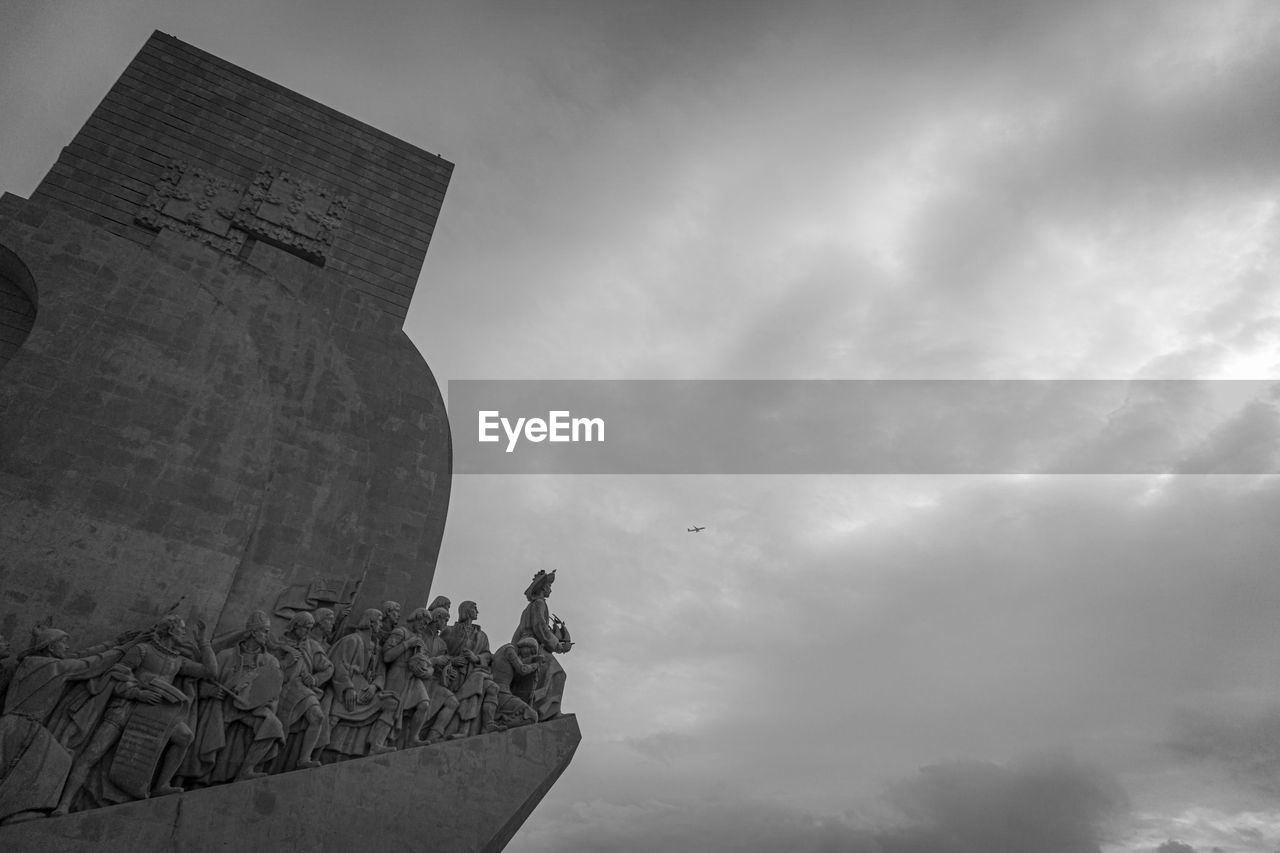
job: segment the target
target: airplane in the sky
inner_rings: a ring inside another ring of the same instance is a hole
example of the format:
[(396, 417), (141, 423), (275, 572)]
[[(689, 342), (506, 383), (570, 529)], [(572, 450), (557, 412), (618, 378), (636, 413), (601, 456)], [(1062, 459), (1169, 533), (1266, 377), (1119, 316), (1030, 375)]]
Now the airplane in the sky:
[(687, 532), (696, 533), (705, 530), (705, 526), (695, 526), (687, 529)]

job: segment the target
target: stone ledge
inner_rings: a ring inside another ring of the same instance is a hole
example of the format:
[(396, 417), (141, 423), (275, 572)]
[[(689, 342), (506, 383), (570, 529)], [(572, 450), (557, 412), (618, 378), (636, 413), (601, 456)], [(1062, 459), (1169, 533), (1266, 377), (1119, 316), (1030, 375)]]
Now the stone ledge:
[(429, 849), (435, 853), (498, 853), (569, 764), (581, 737), (575, 715), (565, 715), (552, 721), (496, 734), (485, 735), (123, 805), (0, 827), (0, 849), (30, 853), (212, 853), (218, 851), (277, 853), (288, 850), (327, 851)]

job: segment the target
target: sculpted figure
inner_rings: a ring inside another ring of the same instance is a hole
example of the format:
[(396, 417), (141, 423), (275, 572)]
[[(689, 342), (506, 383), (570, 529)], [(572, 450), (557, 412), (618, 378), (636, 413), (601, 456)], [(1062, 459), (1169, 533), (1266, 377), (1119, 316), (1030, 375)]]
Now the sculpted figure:
[(444, 680), (457, 697), (459, 704), (453, 720), (454, 734), (467, 735), (503, 730), (505, 726), (498, 725), (494, 719), (498, 701), (498, 689), (491, 676), (490, 669), (492, 658), (487, 635), (474, 620), (478, 617), (478, 607), (474, 601), (464, 601), (459, 606), (458, 621), (441, 632), (450, 660)]
[(528, 602), (512, 639), (512, 644), (518, 644), (521, 639), (532, 638), (537, 642), (543, 656), (540, 663), (536, 681), (529, 696), (523, 697), (543, 721), (559, 716), (566, 674), (554, 655), (568, 652), (573, 645), (559, 619), (553, 624), (546, 600), (550, 596), (556, 573), (539, 570), (524, 593)]
[(203, 784), (258, 778), (267, 774), (256, 768), (274, 757), (284, 741), (284, 728), (276, 713), (283, 685), (283, 673), (278, 660), (268, 649), (270, 622), (264, 611), (255, 611), (248, 619), (238, 642), (217, 654), (217, 680), (200, 685), (201, 711), (195, 746), (183, 767), (183, 775)]
[(382, 612), (376, 609), (367, 609), (362, 615), (355, 631), (343, 637), (334, 644), (328, 653), (335, 669), (322, 703), (329, 720), (331, 732), (327, 749), (344, 756), (354, 757), (391, 751), (394, 747), (386, 743), (392, 728), (383, 715), (384, 707), (395, 704), (395, 697), (385, 691), (385, 670), (374, 635), (382, 620)]
[(503, 727), (510, 728), (538, 722), (538, 714), (513, 692), (513, 683), (518, 687), (529, 686), (521, 691), (530, 695), (541, 658), (537, 641), (527, 636), (515, 644), (507, 644), (499, 648), (493, 655), (492, 678), (498, 689), (496, 716), (496, 722)]
[(437, 609), (444, 608), (446, 615), (446, 625), (452, 608), (451, 600), (447, 597), (443, 595), (437, 595), (426, 608), (429, 613), (434, 613)]
[[(193, 696), (174, 684), (181, 677), (207, 679), (217, 676), (217, 664), (203, 622), (196, 622), (200, 663), (183, 656), (186, 625), (182, 618), (172, 615), (164, 617), (142, 640), (125, 652), (118, 665), (119, 682), (114, 688), (99, 723), (73, 765), (54, 814), (67, 814), (90, 774), (102, 761), (101, 799), (110, 803), (182, 791), (173, 784), (175, 775), (194, 737), (189, 720)], [(158, 785), (151, 786), (152, 778), (158, 778)]]
[(277, 714), (289, 738), (280, 762), (273, 768), (274, 772), (297, 768), (319, 767), (315, 752), (328, 741), (328, 718), (321, 707), (322, 687), (331, 679), (334, 668), (323, 647), (311, 638), (317, 622), (312, 614), (303, 611), (294, 615), (277, 651), (282, 667), (284, 682)]
[(336, 639), (334, 632), (336, 624), (336, 616), (334, 610), (327, 608), (318, 608), (313, 614), (315, 622), (310, 635), (311, 640), (318, 646), (322, 647), (327, 657), (327, 651)]
[(425, 742), (420, 736), (429, 719), (431, 705), (428, 684), (435, 669), (425, 651), (426, 637), (431, 617), (424, 607), (411, 612), (407, 626), (398, 626), (391, 632), (383, 646), (382, 655), (386, 670), (386, 690), (396, 698), (395, 707), (385, 709), (386, 719), (395, 731), (401, 730), (404, 715), (412, 715), (405, 739), (406, 745), (419, 745)]
[(72, 754), (47, 727), (69, 682), (101, 677), (125, 654), (125, 648), (119, 648), (78, 658), (66, 658), (68, 634), (52, 627), (38, 627), (32, 631), (32, 642), (13, 669), (0, 723), (0, 824), (45, 815), (55, 808), (72, 765)]
[(440, 607), (431, 611), (424, 627), (422, 655), (432, 667), (432, 674), (426, 684), (430, 701), (429, 720), (430, 727), (424, 740), (416, 740), (421, 730), (414, 731), (415, 743), (432, 744), (444, 740), (448, 729), (459, 704), (457, 696), (441, 681), (441, 675), (451, 662), (446, 642), (439, 635), (448, 622), (449, 614), (446, 608)]
[(389, 600), (383, 602), (381, 611), (383, 615), (380, 627), (375, 631), (374, 636), (380, 647), (384, 645), (387, 639), (398, 625), (401, 606), (398, 602)]

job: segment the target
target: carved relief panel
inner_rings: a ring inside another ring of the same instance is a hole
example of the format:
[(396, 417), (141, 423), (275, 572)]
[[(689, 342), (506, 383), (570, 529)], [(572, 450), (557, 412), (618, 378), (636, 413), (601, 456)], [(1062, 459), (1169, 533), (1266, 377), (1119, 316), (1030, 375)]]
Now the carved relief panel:
[(323, 264), (333, 240), (333, 233), (340, 224), (346, 208), (346, 199), (337, 195), (329, 188), (301, 178), (285, 170), (266, 167), (261, 170), (245, 194), (235, 218), (235, 224), (256, 237), (319, 264)]
[(323, 267), (347, 207), (347, 199), (330, 188), (276, 167), (263, 167), (248, 187), (182, 161), (174, 161), (160, 178), (134, 218), (137, 223), (152, 230), (171, 229), (228, 253), (238, 254), (252, 236)]
[(171, 229), (226, 252), (235, 253), (243, 246), (246, 236), (242, 231), (232, 229), (232, 221), (244, 192), (243, 186), (180, 161), (174, 161), (166, 170), (135, 217), (137, 223), (153, 230)]

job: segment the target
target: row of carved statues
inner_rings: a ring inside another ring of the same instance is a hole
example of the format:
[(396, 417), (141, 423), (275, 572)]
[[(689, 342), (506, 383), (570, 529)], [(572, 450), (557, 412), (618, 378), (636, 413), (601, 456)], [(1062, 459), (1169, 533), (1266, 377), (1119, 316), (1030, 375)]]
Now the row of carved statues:
[(494, 651), (479, 624), (476, 602), (463, 601), (450, 625), (451, 602), (443, 596), (401, 618), (401, 605), (389, 600), (379, 608), (344, 614), (327, 607), (294, 612), (278, 636), (266, 612), (253, 612), (242, 629), (213, 638), (202, 621), (196, 619), (192, 637), (183, 618), (167, 614), (146, 631), (126, 632), (108, 643), (70, 654), (68, 633), (48, 625), (33, 629), (31, 645), (14, 660), (6, 660), (7, 644), (0, 638), (0, 824), (177, 792), (526, 725), (559, 716), (565, 676), (555, 657), (573, 646), (564, 624), (546, 609), (555, 573), (537, 572), (525, 595), (528, 602), (511, 642)]

